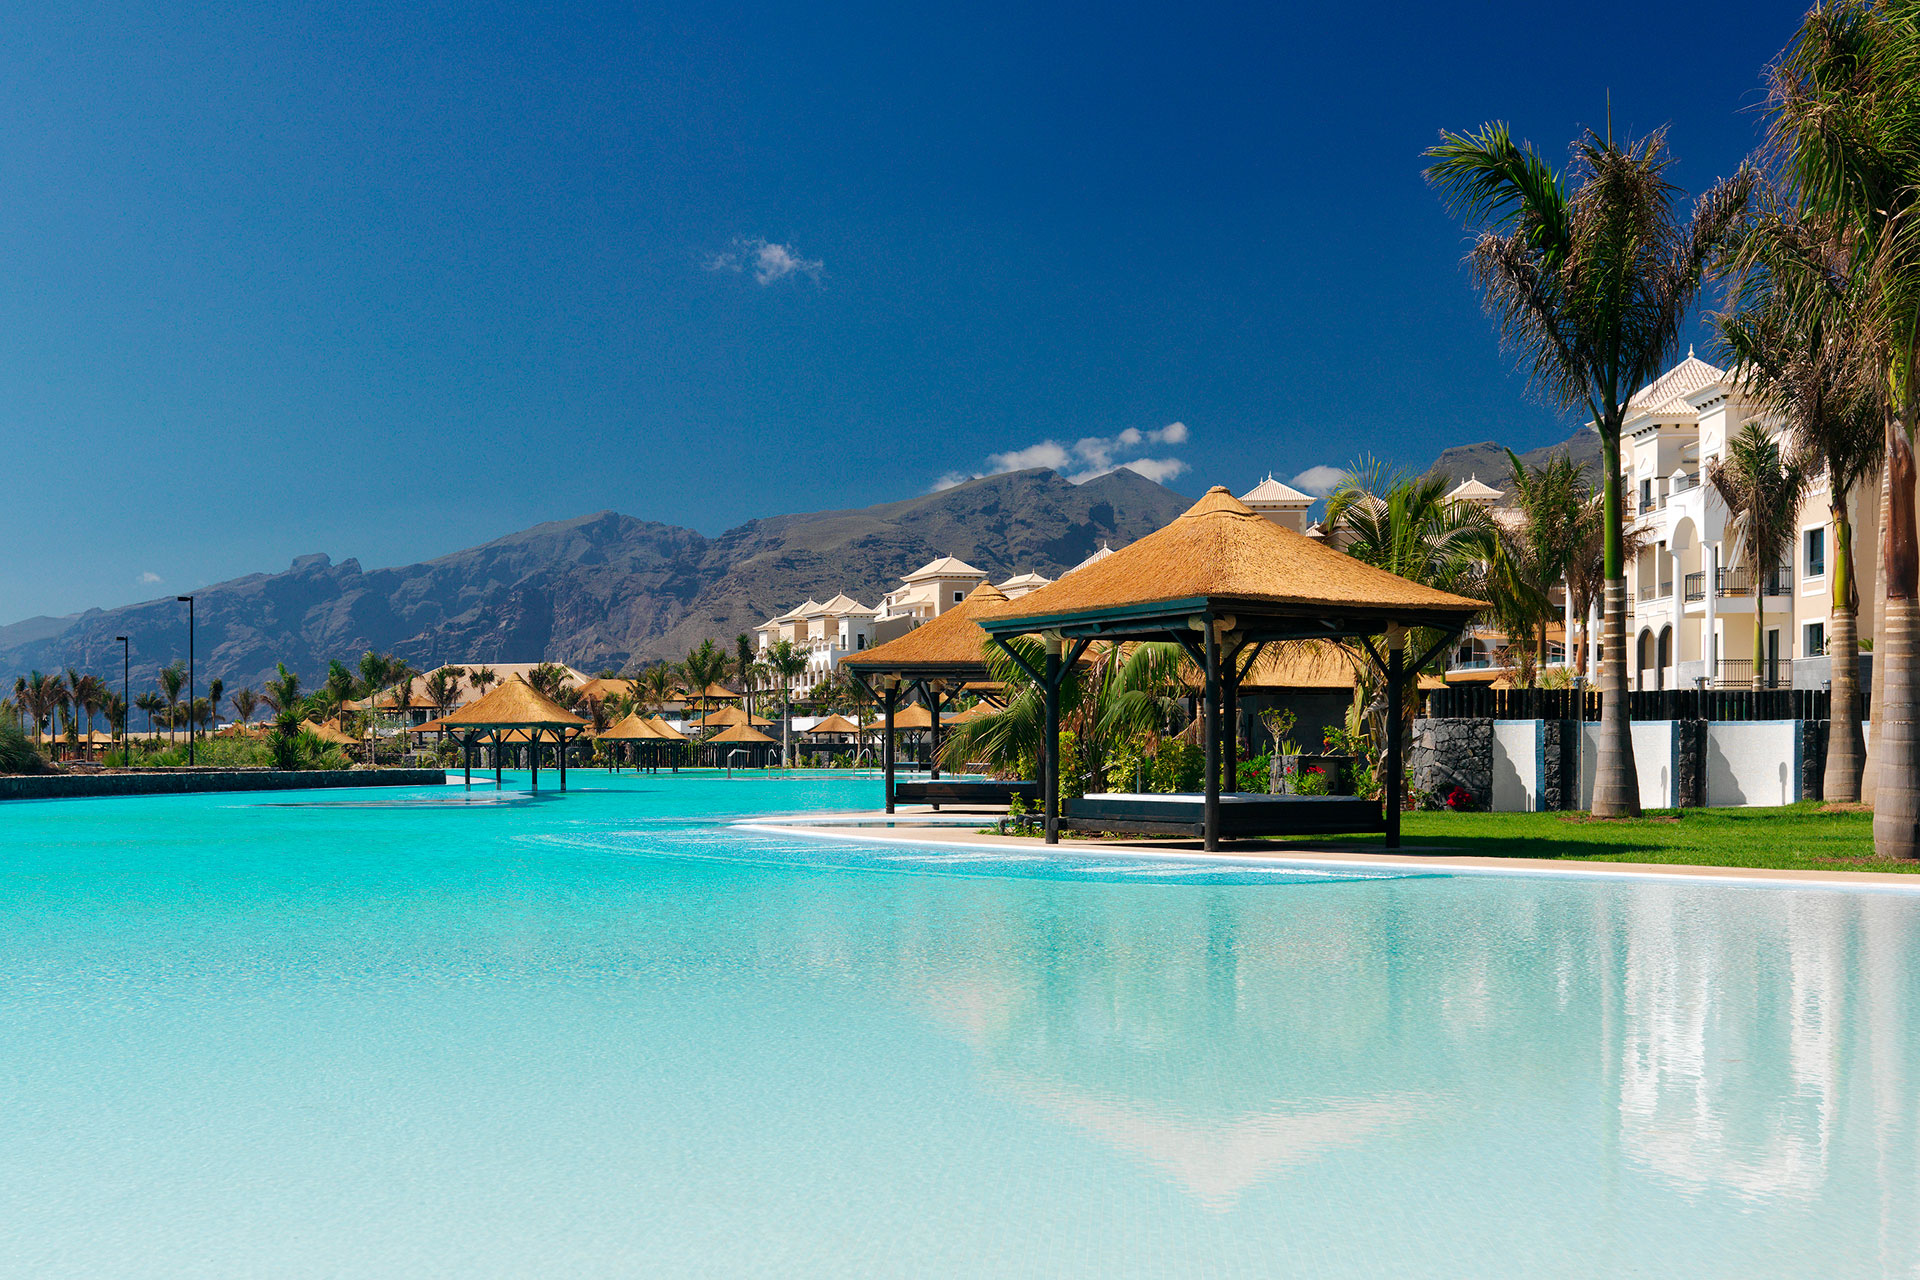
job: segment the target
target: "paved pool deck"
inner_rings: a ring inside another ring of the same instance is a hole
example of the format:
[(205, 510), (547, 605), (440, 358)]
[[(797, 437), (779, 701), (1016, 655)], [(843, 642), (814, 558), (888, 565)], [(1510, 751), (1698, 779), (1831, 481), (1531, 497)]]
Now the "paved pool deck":
[[(1767, 887), (1829, 887), (1920, 892), (1920, 873), (1800, 870), (1618, 862), (1575, 859), (1501, 858), (1448, 853), (1446, 846), (1404, 846), (1390, 851), (1374, 846), (1291, 848), (1272, 842), (1242, 842), (1209, 854), (1194, 840), (1137, 841), (1074, 837), (1053, 847), (1063, 852), (1082, 855), (1104, 852), (1166, 858), (1274, 861), (1305, 865), (1454, 871), (1469, 874), (1541, 875), (1586, 878), (1624, 877), (1717, 882)], [(1005, 810), (946, 805), (936, 814), (928, 806), (899, 806), (892, 816), (880, 810), (770, 818), (737, 823), (743, 827), (809, 838), (968, 848), (1010, 848), (1028, 850), (1046, 847), (1040, 838), (982, 833), (979, 828), (996, 824)]]

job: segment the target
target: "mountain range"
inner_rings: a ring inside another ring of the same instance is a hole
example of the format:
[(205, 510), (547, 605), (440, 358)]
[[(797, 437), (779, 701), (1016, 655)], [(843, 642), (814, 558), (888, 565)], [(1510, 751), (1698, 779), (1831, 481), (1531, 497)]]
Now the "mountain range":
[[(438, 664), (554, 660), (588, 671), (681, 656), (708, 636), (723, 643), (812, 596), (823, 600), (843, 591), (871, 606), (904, 575), (939, 556), (956, 555), (998, 580), (1028, 570), (1057, 577), (1107, 542), (1121, 546), (1169, 523), (1192, 499), (1125, 469), (1076, 485), (1047, 469), (988, 476), (919, 497), (862, 509), (763, 518), (708, 538), (695, 531), (607, 511), (542, 525), (424, 563), (371, 570), (321, 554), (301, 556), (285, 572), (247, 576), (196, 590), (196, 668), (201, 682), (216, 674), (231, 688), (260, 685), (280, 661), (312, 682), (335, 657), (352, 663), (368, 648), (392, 653), (425, 670)], [(118, 675), (121, 634), (133, 637), (133, 684), (148, 687), (157, 668), (187, 655), (186, 608), (169, 598), (57, 618), (37, 617), (0, 628), (0, 673), (74, 668)]]

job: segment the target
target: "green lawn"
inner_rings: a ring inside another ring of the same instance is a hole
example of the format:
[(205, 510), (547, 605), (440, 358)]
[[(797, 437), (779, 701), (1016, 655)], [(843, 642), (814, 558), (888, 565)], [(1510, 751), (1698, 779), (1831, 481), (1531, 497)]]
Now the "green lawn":
[[(1513, 857), (1791, 869), (1920, 872), (1920, 863), (1876, 859), (1872, 852), (1870, 812), (1823, 812), (1815, 801), (1780, 808), (1694, 809), (1655, 812), (1641, 819), (1596, 821), (1582, 814), (1418, 812), (1404, 815), (1401, 842), (1411, 852), (1438, 852), (1488, 857)], [(1282, 842), (1292, 847), (1379, 845), (1378, 839), (1291, 839)]]

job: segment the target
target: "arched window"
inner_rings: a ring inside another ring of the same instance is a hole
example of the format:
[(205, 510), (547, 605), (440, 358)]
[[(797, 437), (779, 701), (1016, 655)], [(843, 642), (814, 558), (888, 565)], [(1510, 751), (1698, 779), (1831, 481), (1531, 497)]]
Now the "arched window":
[(1663, 688), (1666, 669), (1672, 665), (1672, 629), (1670, 625), (1661, 629), (1658, 638), (1656, 688)]

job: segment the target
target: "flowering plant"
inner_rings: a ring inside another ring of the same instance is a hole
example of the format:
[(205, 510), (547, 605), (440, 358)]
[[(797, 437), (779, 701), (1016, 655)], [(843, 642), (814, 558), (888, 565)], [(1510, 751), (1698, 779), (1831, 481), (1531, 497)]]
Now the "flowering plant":
[(1474, 806), (1473, 796), (1464, 787), (1454, 786), (1445, 794), (1445, 803), (1450, 810), (1461, 812), (1471, 811)]

